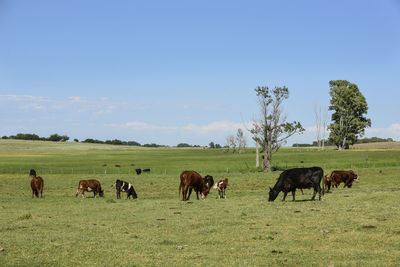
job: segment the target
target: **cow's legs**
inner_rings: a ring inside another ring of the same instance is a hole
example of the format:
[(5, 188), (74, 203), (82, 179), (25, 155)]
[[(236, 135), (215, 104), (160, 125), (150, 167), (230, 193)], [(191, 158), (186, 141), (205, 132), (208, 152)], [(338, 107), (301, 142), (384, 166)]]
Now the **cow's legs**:
[(343, 188), (345, 188), (347, 186), (349, 188), (351, 187), (349, 185), (351, 180), (347, 180), (345, 183)]
[(187, 197), (187, 200), (189, 200), (192, 192), (192, 187), (189, 187), (189, 193)]
[(34, 198), (34, 189), (32, 189), (32, 198)]
[(223, 189), (223, 198), (226, 199), (226, 189)]
[(293, 201), (295, 201), (295, 194), (296, 190), (294, 190), (296, 189), (292, 190)]
[(190, 194), (188, 198), (188, 195), (187, 197), (189, 186), (185, 186), (184, 189), (183, 195), (183, 199), (184, 201), (189, 200)]
[(42, 198), (43, 187), (41, 187), (40, 190), (40, 198)]
[(282, 200), (283, 201), (285, 201), (285, 199), (287, 195), (288, 191), (284, 191), (284, 196)]
[(318, 183), (318, 187), (319, 199), (321, 202), (321, 194), (322, 190), (320, 185)]
[(314, 190), (313, 195), (311, 199), (311, 200), (315, 200), (315, 198), (317, 191), (317, 189), (314, 185)]
[(76, 197), (79, 195), (80, 191), (80, 189), (78, 189), (76, 193)]

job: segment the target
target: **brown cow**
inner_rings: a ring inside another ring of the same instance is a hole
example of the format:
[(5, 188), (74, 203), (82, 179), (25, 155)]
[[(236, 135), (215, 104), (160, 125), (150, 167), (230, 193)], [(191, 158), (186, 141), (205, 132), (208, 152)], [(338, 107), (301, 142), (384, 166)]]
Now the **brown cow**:
[(330, 174), (329, 176), (328, 174), (324, 176), (324, 186), (323, 193), (331, 193), (330, 190), (331, 186), (336, 186), (337, 189), (337, 184), (332, 180)]
[(215, 184), (213, 188), (216, 189), (218, 189), (218, 198), (226, 198), (226, 189), (228, 185), (228, 178), (226, 178), (224, 179), (219, 181)]
[(44, 183), (43, 179), (39, 176), (40, 177), (33, 177), (31, 181), (32, 194), (32, 198), (34, 198), (34, 194), (37, 197), (39, 197), (39, 192), (42, 199), (42, 195), (44, 184)]
[(328, 193), (331, 185), (336, 187), (337, 188), (343, 181), (344, 185), (343, 188), (347, 187), (351, 188), (353, 181), (358, 182), (359, 182), (359, 176), (355, 174), (352, 170), (347, 171), (341, 170), (336, 170), (332, 172), (330, 176), (326, 176), (326, 180), (327, 182), (326, 184), (328, 188)]
[[(181, 190), (183, 196), (182, 200), (184, 201), (189, 200), (191, 193), (192, 189), (194, 189), (196, 193), (198, 201), (199, 199), (199, 192), (201, 192), (202, 197), (203, 201), (207, 195), (208, 195), (209, 191), (201, 175), (194, 171), (183, 171), (180, 176), (179, 194), (180, 196)], [(189, 188), (189, 193), (187, 196), (188, 190)]]
[(100, 197), (102, 197), (104, 196), (104, 192), (101, 188), (100, 182), (97, 180), (91, 179), (93, 180), (83, 180), (79, 181), (78, 189), (76, 193), (76, 198), (78, 195), (80, 191), (84, 199), (84, 192), (87, 191), (93, 191), (94, 195), (95, 198), (98, 193)]

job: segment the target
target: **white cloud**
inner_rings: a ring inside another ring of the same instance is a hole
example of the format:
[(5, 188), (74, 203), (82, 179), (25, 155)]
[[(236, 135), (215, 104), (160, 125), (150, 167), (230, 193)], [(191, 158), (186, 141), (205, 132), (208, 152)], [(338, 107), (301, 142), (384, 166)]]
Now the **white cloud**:
[(225, 120), (223, 121), (217, 121), (204, 125), (198, 125), (191, 123), (183, 127), (183, 130), (188, 131), (199, 133), (198, 132), (204, 133), (213, 132), (228, 132), (235, 133), (238, 128), (245, 128), (246, 126), (244, 124)]
[(128, 122), (123, 125), (126, 126), (135, 130), (140, 130), (144, 131), (149, 130), (177, 130), (178, 128), (179, 127), (171, 126), (166, 126), (154, 125), (143, 122), (137, 121), (131, 121), (133, 122)]
[(388, 138), (392, 138), (396, 140), (399, 140), (400, 138), (400, 123), (394, 123), (389, 126), (390, 127), (384, 128), (367, 128), (365, 131), (365, 136), (368, 137), (375, 137)]

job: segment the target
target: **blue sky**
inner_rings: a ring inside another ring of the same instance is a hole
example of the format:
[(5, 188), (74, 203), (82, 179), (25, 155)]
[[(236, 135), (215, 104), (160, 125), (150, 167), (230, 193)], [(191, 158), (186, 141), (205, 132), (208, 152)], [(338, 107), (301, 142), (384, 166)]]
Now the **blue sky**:
[(285, 103), (284, 111), (289, 121), (298, 120), (307, 130), (304, 134), (292, 137), (288, 143), (301, 142), (309, 143), (315, 140), (314, 105), (318, 104), (324, 107), (329, 105), (329, 80), (345, 79), (358, 85), (369, 105), (368, 117), (372, 119), (372, 127), (366, 130), (366, 136), (391, 137), (400, 141), (400, 124), (398, 103), (400, 96), (400, 0), (375, 1), (147, 1), (20, 1), (2, 0), (0, 6), (0, 135), (10, 135), (18, 133), (34, 133), (44, 136), (57, 133), (82, 140), (87, 138), (133, 140), (143, 143), (155, 143), (173, 145), (183, 142), (205, 145), (212, 141), (225, 145), (225, 137), (251, 121), (258, 111), (254, 88), (260, 85), (272, 87), (286, 85), (291, 95)]

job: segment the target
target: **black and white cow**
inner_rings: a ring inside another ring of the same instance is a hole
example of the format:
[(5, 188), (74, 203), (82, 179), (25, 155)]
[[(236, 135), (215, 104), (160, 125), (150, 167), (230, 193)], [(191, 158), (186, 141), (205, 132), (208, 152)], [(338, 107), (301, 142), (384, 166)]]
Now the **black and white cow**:
[(135, 200), (137, 197), (137, 195), (135, 191), (133, 186), (130, 183), (120, 180), (117, 179), (114, 185), (115, 185), (116, 188), (117, 198), (118, 199), (122, 198), (120, 196), (121, 191), (122, 192), (126, 192), (127, 194), (127, 200), (131, 195)]
[(269, 201), (274, 201), (282, 190), (284, 192), (284, 196), (282, 201), (284, 201), (288, 192), (292, 192), (293, 197), (293, 201), (295, 201), (295, 192), (297, 188), (301, 189), (306, 188), (313, 188), (314, 192), (311, 200), (314, 200), (317, 192), (319, 193), (319, 200), (321, 200), (321, 188), (320, 184), (323, 176), (323, 172), (322, 168), (318, 167), (313, 167), (309, 168), (295, 168), (286, 170), (281, 173), (274, 187), (272, 188), (270, 187), (269, 197)]

